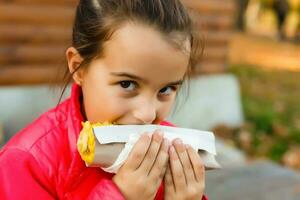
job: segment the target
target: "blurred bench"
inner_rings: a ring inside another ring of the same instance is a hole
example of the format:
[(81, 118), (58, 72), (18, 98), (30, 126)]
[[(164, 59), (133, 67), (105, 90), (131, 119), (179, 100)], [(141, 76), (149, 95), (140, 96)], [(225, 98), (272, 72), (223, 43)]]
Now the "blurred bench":
[[(5, 140), (7, 140), (22, 128), (36, 118), (42, 113), (46, 111), (57, 104), (59, 99), (60, 91), (53, 88), (51, 88), (47, 85), (36, 85), (34, 86), (4, 86), (0, 87), (0, 128), (2, 123), (2, 129), (5, 134)], [(69, 92), (67, 90), (66, 94), (67, 96)]]
[(242, 167), (230, 168), (209, 172), (207, 173), (206, 192), (209, 198), (213, 200), (299, 200), (300, 194), (300, 176), (299, 172), (293, 171), (267, 161), (257, 161), (259, 162), (252, 163), (247, 166)]

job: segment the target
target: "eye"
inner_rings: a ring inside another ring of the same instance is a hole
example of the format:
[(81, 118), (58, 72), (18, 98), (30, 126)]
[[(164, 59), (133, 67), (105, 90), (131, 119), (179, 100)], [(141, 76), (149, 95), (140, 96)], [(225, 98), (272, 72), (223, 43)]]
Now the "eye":
[(176, 91), (176, 88), (173, 86), (170, 86), (166, 87), (160, 90), (159, 93), (163, 95), (169, 95), (174, 91)]
[(127, 91), (134, 91), (135, 90), (137, 86), (135, 82), (133, 81), (122, 81), (119, 83), (121, 87)]

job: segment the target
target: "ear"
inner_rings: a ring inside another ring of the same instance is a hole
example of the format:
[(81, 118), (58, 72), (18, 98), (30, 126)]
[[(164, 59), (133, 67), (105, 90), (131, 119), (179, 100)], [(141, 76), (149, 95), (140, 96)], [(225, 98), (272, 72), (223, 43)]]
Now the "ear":
[(66, 51), (66, 58), (68, 63), (68, 67), (71, 74), (73, 74), (73, 79), (78, 85), (82, 85), (83, 77), (83, 69), (77, 69), (80, 65), (82, 63), (83, 59), (80, 55), (78, 51), (73, 47), (69, 47)]

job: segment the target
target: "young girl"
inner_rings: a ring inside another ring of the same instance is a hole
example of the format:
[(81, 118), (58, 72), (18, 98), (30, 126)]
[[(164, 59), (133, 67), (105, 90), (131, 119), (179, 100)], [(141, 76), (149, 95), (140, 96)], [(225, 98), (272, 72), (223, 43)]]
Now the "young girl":
[(0, 199), (73, 199), (136, 199), (140, 200), (157, 199), (169, 199), (176, 200), (193, 199), (197, 200), (206, 199), (203, 195), (204, 187), (204, 167), (199, 156), (190, 146), (183, 144), (180, 139), (169, 141), (165, 139), (160, 131), (156, 131), (152, 134), (143, 134), (134, 147), (125, 163), (115, 175), (107, 173), (98, 168), (86, 167), (77, 150), (76, 145), (83, 121), (98, 122), (112, 122), (116, 124), (152, 124), (171, 125), (163, 121), (167, 116), (174, 102), (178, 89), (194, 65), (197, 58), (197, 41), (192, 33), (191, 22), (181, 3), (177, 0), (81, 0), (78, 5), (73, 30), (73, 44), (66, 52), (69, 75), (75, 82), (72, 87), (71, 97), (53, 109), (44, 114), (20, 132), (5, 145), (0, 153)]

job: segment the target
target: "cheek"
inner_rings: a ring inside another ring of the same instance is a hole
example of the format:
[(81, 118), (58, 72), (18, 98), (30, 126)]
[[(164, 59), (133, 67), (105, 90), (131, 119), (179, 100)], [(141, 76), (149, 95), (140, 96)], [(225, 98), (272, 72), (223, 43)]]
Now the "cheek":
[(84, 87), (83, 85), (84, 104), (84, 108), (87, 119), (88, 120), (92, 122), (101, 122), (108, 121), (110, 122), (117, 118), (121, 115), (126, 112), (124, 104), (126, 102), (122, 102), (120, 98), (118, 98), (111, 88), (111, 87), (106, 86), (100, 87), (98, 84), (98, 87), (91, 87), (87, 85), (85, 85)]
[(172, 101), (164, 103), (161, 105), (158, 111), (158, 116), (157, 116), (159, 121), (165, 120), (169, 115), (171, 111), (173, 105), (175, 101), (176, 100), (172, 100)]

